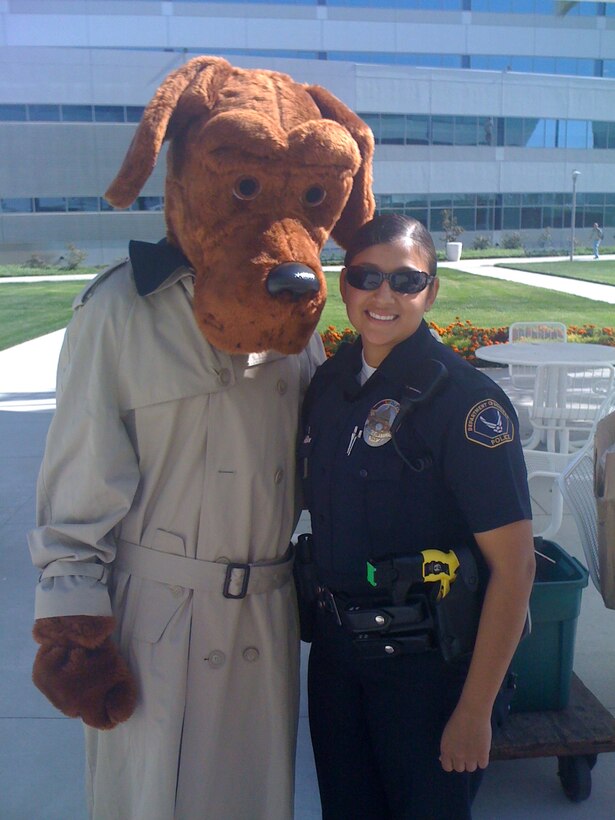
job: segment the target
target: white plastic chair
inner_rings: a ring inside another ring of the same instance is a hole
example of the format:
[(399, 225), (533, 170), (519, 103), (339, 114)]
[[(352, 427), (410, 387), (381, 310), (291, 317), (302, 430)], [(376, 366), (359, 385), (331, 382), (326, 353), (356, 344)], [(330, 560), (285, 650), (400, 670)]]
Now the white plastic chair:
[(513, 322), (509, 327), (509, 342), (524, 341), (534, 342), (537, 341), (556, 341), (567, 342), (567, 328), (565, 324), (555, 321), (549, 321), (545, 322)]
[(567, 454), (580, 450), (593, 435), (597, 422), (605, 413), (614, 384), (615, 369), (611, 364), (586, 366), (550, 365), (537, 365), (532, 405), (529, 414), (530, 422), (534, 431), (532, 441), (525, 444), (526, 448), (535, 448), (542, 440), (547, 451)]
[(559, 480), (573, 464), (589, 453), (589, 458), (593, 459), (593, 447), (595, 431), (598, 421), (615, 410), (615, 390), (611, 389), (610, 393), (603, 401), (596, 415), (580, 450), (564, 452), (557, 452), (544, 449), (523, 449), (530, 487), (532, 481), (538, 478), (546, 478), (551, 479), (551, 499), (550, 520), (546, 529), (540, 533), (533, 533), (547, 539), (553, 539), (561, 526), (563, 517), (563, 506), (564, 498), (560, 489)]
[[(553, 322), (514, 322), (509, 327), (509, 342), (567, 342), (567, 328), (565, 324), (555, 321)], [(531, 392), (534, 385), (535, 367), (523, 365), (509, 365), (509, 374), (512, 388), (526, 392)]]
[(587, 444), (569, 463), (562, 473), (557, 478), (558, 489), (567, 506), (570, 510), (578, 530), (589, 573), (596, 588), (600, 591), (600, 575), (597, 533), (597, 509), (594, 494), (594, 458), (592, 441)]

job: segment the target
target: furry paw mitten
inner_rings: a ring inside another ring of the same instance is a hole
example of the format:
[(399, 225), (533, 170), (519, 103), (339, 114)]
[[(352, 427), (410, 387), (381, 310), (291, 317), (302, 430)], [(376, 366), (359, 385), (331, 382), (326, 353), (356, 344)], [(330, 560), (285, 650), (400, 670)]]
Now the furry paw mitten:
[(130, 670), (110, 637), (116, 624), (112, 617), (94, 616), (64, 616), (36, 620), (33, 630), (34, 639), (41, 645), (36, 656), (33, 669), (33, 682), (55, 707), (69, 717), (80, 717), (87, 725), (99, 729), (110, 729), (129, 718), (134, 710), (136, 702), (136, 686)]

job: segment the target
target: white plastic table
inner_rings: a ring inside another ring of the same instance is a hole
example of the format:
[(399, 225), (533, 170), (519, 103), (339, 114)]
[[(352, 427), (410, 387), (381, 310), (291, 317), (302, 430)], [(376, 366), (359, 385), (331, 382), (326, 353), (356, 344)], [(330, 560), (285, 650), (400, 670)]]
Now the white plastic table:
[(597, 344), (566, 342), (513, 342), (476, 348), (475, 355), (481, 360), (494, 363), (530, 366), (537, 366), (541, 364), (571, 366), (587, 365), (592, 366), (603, 364), (615, 364), (615, 347)]
[[(482, 360), (500, 364), (517, 365), (536, 368), (540, 367), (547, 368), (552, 374), (548, 377), (549, 393), (548, 404), (554, 406), (564, 406), (567, 380), (567, 367), (576, 369), (615, 365), (615, 347), (585, 343), (534, 341), (536, 342), (514, 342), (482, 347), (476, 349), (476, 356)], [(568, 431), (564, 428), (558, 432), (559, 446), (556, 446), (556, 430), (550, 430), (547, 434), (546, 445), (548, 451), (567, 453), (569, 445)], [(531, 439), (524, 444), (525, 449), (532, 449), (544, 440), (544, 430), (535, 430)]]

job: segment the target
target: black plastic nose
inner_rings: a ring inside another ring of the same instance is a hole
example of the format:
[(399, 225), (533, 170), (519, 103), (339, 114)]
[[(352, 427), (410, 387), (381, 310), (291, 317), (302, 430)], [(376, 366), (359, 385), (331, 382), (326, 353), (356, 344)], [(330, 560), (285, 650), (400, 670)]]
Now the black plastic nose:
[(307, 293), (317, 293), (320, 289), (319, 281), (314, 271), (306, 265), (295, 262), (288, 262), (277, 265), (269, 272), (266, 284), (268, 292), (273, 296), (277, 296), (285, 292), (289, 293), (295, 301)]

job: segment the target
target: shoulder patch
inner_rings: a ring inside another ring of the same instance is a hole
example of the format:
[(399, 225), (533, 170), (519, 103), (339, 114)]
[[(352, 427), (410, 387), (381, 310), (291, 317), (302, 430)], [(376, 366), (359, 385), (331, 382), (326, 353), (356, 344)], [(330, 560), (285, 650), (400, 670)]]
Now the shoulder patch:
[(514, 440), (514, 426), (511, 419), (499, 403), (493, 399), (486, 399), (475, 404), (467, 414), (465, 422), (465, 435), (468, 440), (489, 448), (494, 448)]

